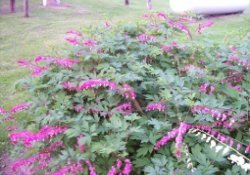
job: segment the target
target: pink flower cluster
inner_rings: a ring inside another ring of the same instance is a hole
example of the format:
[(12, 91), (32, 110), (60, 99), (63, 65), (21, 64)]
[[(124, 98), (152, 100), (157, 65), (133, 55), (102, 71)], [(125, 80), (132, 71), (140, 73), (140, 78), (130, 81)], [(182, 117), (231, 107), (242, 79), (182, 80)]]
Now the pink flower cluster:
[(82, 36), (82, 35), (79, 31), (73, 30), (69, 30), (71, 31), (67, 31), (66, 34), (69, 34), (77, 36)]
[(176, 146), (176, 157), (181, 157), (181, 148), (183, 140), (183, 138), (188, 131), (191, 127), (192, 126), (184, 122), (181, 122), (179, 127), (177, 127), (173, 129), (160, 139), (156, 144), (154, 148), (157, 150), (159, 149), (166, 144), (172, 139), (175, 138)]
[(242, 89), (240, 85), (237, 85), (237, 84), (242, 82), (244, 78), (244, 74), (243, 73), (239, 73), (234, 71), (229, 71), (228, 73), (228, 77), (227, 77), (220, 82), (226, 84), (229, 88), (233, 89), (239, 92), (242, 92)]
[(228, 84), (228, 87), (236, 91), (241, 92), (242, 92), (242, 90), (241, 86), (237, 85), (235, 86), (231, 86), (233, 85)]
[(197, 105), (193, 106), (191, 110), (193, 114), (197, 113), (201, 113), (208, 114), (215, 118), (217, 119), (215, 120), (221, 121), (225, 121), (230, 117), (232, 116), (232, 111), (230, 110), (225, 111), (224, 109), (224, 111), (220, 111), (215, 109), (200, 105)]
[(133, 88), (134, 87), (129, 86), (131, 85), (125, 84), (123, 85), (122, 86), (122, 90), (121, 88), (120, 94), (126, 98), (127, 99), (135, 99), (136, 98), (136, 94)]
[(188, 131), (191, 127), (190, 125), (184, 122), (181, 122), (179, 128), (178, 127), (178, 132), (175, 140), (176, 144), (176, 157), (180, 158), (181, 156), (181, 150), (183, 139), (183, 138)]
[(107, 81), (109, 80), (96, 79), (93, 79), (86, 81), (79, 86), (79, 90), (89, 89), (90, 88), (103, 86), (101, 87), (107, 87), (111, 90), (115, 90), (117, 88), (117, 84), (113, 82)]
[(79, 104), (75, 106), (74, 105), (74, 110), (79, 113), (80, 111), (81, 113), (84, 109), (84, 106)]
[(162, 45), (161, 49), (166, 53), (167, 53), (171, 55), (175, 54), (173, 52), (173, 50), (176, 49), (174, 48), (179, 49), (182, 47), (178, 45), (177, 42), (174, 41), (169, 44), (171, 45)]
[(167, 24), (171, 27), (175, 28), (185, 33), (186, 33), (189, 38), (192, 38), (191, 33), (187, 26), (184, 24), (178, 21), (170, 20), (172, 19), (167, 19)]
[(121, 111), (125, 113), (123, 114), (130, 114), (132, 111), (132, 106), (130, 102), (125, 102), (127, 103), (124, 103), (116, 107), (117, 112), (118, 111)]
[(146, 43), (155, 41), (156, 39), (156, 37), (151, 35), (145, 34), (141, 34), (137, 36), (137, 40), (139, 40), (142, 44), (146, 44)]
[(0, 106), (0, 114), (3, 115), (7, 113), (7, 111), (3, 108)]
[(75, 65), (79, 63), (79, 60), (78, 59), (64, 58), (54, 58), (41, 56), (37, 56), (34, 60), (35, 63), (45, 62), (43, 61), (50, 63), (50, 64), (54, 64), (64, 68), (71, 68)]
[[(209, 134), (214, 137), (220, 141), (225, 144), (227, 144), (231, 147), (233, 147), (235, 143), (236, 144), (237, 144), (237, 148), (235, 149), (239, 150), (241, 149), (243, 145), (241, 143), (236, 143), (233, 138), (229, 137), (230, 136), (225, 136), (225, 135), (217, 131), (212, 129), (212, 127), (205, 125), (197, 125), (192, 127), (195, 129), (198, 129), (204, 132)], [(245, 153), (250, 153), (250, 145), (245, 147)]]
[(245, 150), (245, 153), (250, 153), (250, 145), (248, 145)]
[(8, 125), (10, 126), (6, 126), (6, 130), (9, 131), (14, 131), (18, 129), (17, 126), (18, 125)]
[(245, 60), (239, 58), (236, 54), (233, 53), (233, 54), (229, 56), (226, 64), (235, 64), (239, 65), (243, 67), (248, 71), (250, 71), (250, 64), (247, 59), (243, 59)]
[(69, 165), (63, 167), (57, 171), (51, 174), (52, 175), (65, 175), (69, 174), (74, 175), (78, 175), (78, 174), (83, 172), (84, 170), (82, 166), (81, 162), (79, 162)]
[(5, 115), (5, 118), (2, 120), (7, 121), (13, 121), (16, 119), (11, 115), (22, 111), (23, 111), (27, 109), (32, 105), (28, 103), (21, 103), (23, 104), (18, 104), (14, 106), (8, 111), (6, 110), (2, 107), (0, 107), (0, 115)]
[(80, 140), (85, 136), (81, 134), (81, 136), (80, 134), (77, 138), (77, 143), (76, 147), (78, 148), (81, 153), (84, 153), (86, 149), (84, 144), (82, 144), (81, 145)]
[(38, 63), (45, 61), (51, 64), (54, 64), (64, 68), (72, 68), (75, 64), (79, 63), (79, 61), (78, 59), (64, 58), (53, 58), (41, 56), (37, 56), (34, 60), (35, 63), (30, 62), (26, 60), (20, 60), (17, 62), (20, 66), (30, 68), (28, 69), (32, 70), (32, 76), (39, 76), (45, 71), (49, 69), (49, 67), (47, 66), (39, 66)]
[(163, 12), (161, 12), (154, 14), (155, 13), (151, 13), (145, 14), (143, 16), (144, 18), (155, 19), (159, 18), (164, 20), (168, 18), (167, 14)]
[(87, 159), (86, 163), (88, 167), (89, 171), (89, 175), (97, 175), (95, 168), (89, 159), (88, 161)]
[[(116, 165), (113, 165), (109, 171), (107, 175), (130, 175), (132, 171), (133, 166), (132, 165), (131, 161), (129, 159), (125, 159), (123, 163), (122, 161), (118, 159), (116, 162)], [(122, 168), (123, 165), (123, 170)]]
[(123, 85), (118, 87), (118, 85), (114, 82), (106, 80), (100, 79), (91, 79), (84, 82), (78, 86), (73, 84), (69, 82), (66, 82), (62, 83), (62, 86), (66, 89), (67, 89), (71, 91), (81, 91), (87, 89), (98, 87), (107, 87), (111, 90), (117, 90), (119, 94), (126, 98), (127, 99), (134, 99), (136, 98), (136, 94), (134, 90), (130, 85), (126, 84)]
[(53, 137), (61, 133), (65, 132), (66, 128), (65, 127), (55, 126), (47, 126), (47, 125), (43, 127), (36, 133), (32, 133), (26, 130), (19, 132), (14, 132), (9, 135), (11, 141), (15, 144), (20, 140), (26, 147), (30, 147), (31, 146), (33, 142), (42, 141), (49, 138)]
[(34, 155), (33, 156), (26, 159), (24, 159), (18, 160), (13, 163), (12, 163), (11, 167), (14, 172), (17, 172), (18, 168), (25, 166), (28, 166), (36, 162), (38, 162), (39, 168), (48, 166), (48, 162), (47, 164), (49, 157), (50, 159), (51, 154), (49, 153), (39, 153)]
[(178, 133), (179, 129), (177, 126), (176, 128), (175, 128), (170, 131), (164, 136), (156, 143), (155, 148), (157, 150), (159, 149), (166, 144), (172, 139), (175, 138)]
[(215, 87), (209, 83), (205, 83), (203, 84), (199, 87), (199, 91), (206, 93), (204, 94), (212, 95), (212, 94), (215, 89)]
[(104, 23), (104, 27), (107, 29), (111, 28), (111, 26), (112, 26), (110, 21), (105, 21)]
[(97, 44), (97, 42), (95, 40), (91, 39), (86, 39), (88, 40), (84, 40), (83, 43), (83, 44), (89, 48), (90, 49), (94, 48)]
[(211, 21), (207, 21), (207, 22), (200, 24), (199, 25), (197, 29), (197, 32), (201, 34), (202, 32), (203, 31), (210, 27), (212, 27), (214, 24), (215, 23)]
[(51, 143), (48, 147), (42, 148), (44, 149), (40, 152), (45, 153), (50, 153), (55, 151), (59, 149), (58, 148), (65, 146), (63, 145), (65, 144), (61, 141), (55, 141), (57, 142)]
[[(213, 125), (212, 127), (207, 125), (191, 125), (184, 122), (181, 122), (179, 127), (177, 127), (171, 130), (156, 143), (154, 148), (155, 148), (156, 151), (166, 144), (172, 139), (175, 138), (176, 146), (176, 157), (180, 157), (181, 155), (181, 148), (183, 140), (184, 135), (191, 129), (192, 129), (197, 132), (200, 132), (197, 130), (199, 130), (212, 136), (223, 143), (228, 145), (231, 147), (235, 146), (237, 143), (237, 150), (239, 150), (244, 146), (240, 143), (238, 143), (234, 141), (234, 139), (221, 133), (216, 130), (213, 129)], [(245, 153), (250, 153), (250, 145), (245, 145)]]
[(10, 116), (6, 117), (2, 120), (5, 121), (7, 122), (8, 121), (15, 121), (15, 118), (13, 116)]
[(153, 102), (155, 103), (151, 103), (147, 105), (146, 110), (146, 111), (150, 111), (157, 110), (161, 112), (162, 112), (166, 109), (166, 105), (162, 102)]
[(31, 105), (32, 104), (26, 103), (22, 103), (24, 104), (20, 104), (16, 105), (13, 107), (12, 108), (10, 111), (13, 115), (14, 114), (21, 111), (28, 109)]
[(66, 68), (71, 68), (75, 65), (79, 63), (79, 60), (77, 59), (65, 58), (61, 58), (63, 59), (56, 59), (52, 60), (52, 63), (61, 67)]
[(66, 34), (71, 35), (71, 37), (65, 37), (65, 40), (74, 45), (79, 45), (80, 43), (78, 39), (77, 38), (77, 37), (81, 37), (83, 35), (81, 33), (75, 30), (69, 30), (71, 31), (67, 31)]
[(69, 43), (73, 45), (79, 45), (80, 43), (77, 38), (65, 37), (65, 40)]
[(233, 125), (235, 122), (234, 118), (230, 118), (230, 119), (229, 123), (228, 121), (215, 121), (212, 125), (212, 127), (221, 127), (229, 129), (232, 131), (234, 129), (233, 126)]
[(62, 85), (62, 87), (71, 91), (78, 91), (79, 90), (77, 85), (71, 84), (73, 83), (66, 81), (68, 82), (63, 82)]
[(32, 72), (32, 76), (39, 76), (45, 71), (49, 68), (45, 66), (39, 66), (35, 64), (29, 62), (29, 61), (24, 60), (20, 60), (17, 62), (20, 66), (29, 68)]

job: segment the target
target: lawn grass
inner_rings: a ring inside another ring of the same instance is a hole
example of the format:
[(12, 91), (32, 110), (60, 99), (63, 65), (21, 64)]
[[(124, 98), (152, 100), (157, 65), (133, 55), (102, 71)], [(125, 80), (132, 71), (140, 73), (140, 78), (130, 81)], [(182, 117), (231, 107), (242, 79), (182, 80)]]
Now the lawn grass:
[[(16, 91), (13, 84), (19, 79), (27, 75), (28, 71), (17, 68), (16, 61), (21, 58), (32, 59), (37, 55), (67, 56), (65, 49), (67, 45), (64, 40), (64, 35), (67, 30), (72, 29), (80, 30), (85, 27), (91, 25), (102, 25), (106, 19), (114, 23), (126, 23), (140, 20), (143, 14), (148, 13), (145, 1), (131, 0), (130, 6), (124, 6), (123, 1), (113, 0), (62, 0), (62, 7), (54, 8), (49, 7), (47, 8), (41, 7), (42, 0), (30, 0), (31, 18), (23, 18), (21, 0), (17, 2), (17, 11), (14, 15), (8, 12), (8, 0), (1, 0), (0, 3), (0, 106), (4, 106), (5, 108), (9, 108), (15, 104), (22, 102), (28, 99), (27, 93), (20, 91)], [(207, 34), (217, 42), (222, 42), (226, 40), (233, 41), (238, 39), (250, 32), (250, 11), (249, 9), (243, 14), (223, 16), (210, 19), (215, 21), (216, 25)], [(169, 13), (170, 11), (167, 0), (155, 0), (153, 3), (154, 11), (163, 11)]]

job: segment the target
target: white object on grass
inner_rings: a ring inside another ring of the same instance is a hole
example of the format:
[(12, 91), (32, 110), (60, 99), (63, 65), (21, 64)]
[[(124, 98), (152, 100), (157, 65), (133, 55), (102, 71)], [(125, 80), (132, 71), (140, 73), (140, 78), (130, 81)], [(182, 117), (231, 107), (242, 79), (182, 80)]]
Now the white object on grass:
[(250, 3), (250, 0), (170, 0), (170, 6), (173, 11), (173, 12), (182, 14), (185, 13), (190, 12), (198, 14), (207, 15), (220, 14), (224, 14), (242, 12), (248, 8)]
[[(48, 4), (48, 0), (43, 0), (43, 6), (47, 6)], [(55, 0), (56, 4), (59, 5), (60, 5), (61, 1), (62, 0)]]
[(47, 6), (47, 0), (43, 0), (43, 6)]

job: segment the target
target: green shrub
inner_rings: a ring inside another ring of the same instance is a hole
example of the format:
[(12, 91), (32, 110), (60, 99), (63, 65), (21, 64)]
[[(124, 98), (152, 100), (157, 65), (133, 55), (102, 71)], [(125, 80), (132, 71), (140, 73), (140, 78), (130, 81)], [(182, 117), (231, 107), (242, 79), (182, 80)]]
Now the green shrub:
[(148, 22), (140, 24), (131, 24), (115, 27), (109, 25), (104, 28), (93, 28), (89, 29), (88, 35), (73, 31), (68, 32), (67, 40), (74, 45), (71, 51), (70, 58), (53, 58), (46, 56), (38, 56), (33, 62), (19, 61), (19, 64), (32, 69), (32, 76), (22, 81), (22, 85), (32, 94), (30, 113), (35, 117), (30, 121), (28, 130), (21, 130), (10, 133), (10, 139), (14, 144), (15, 156), (28, 158), (18, 159), (13, 164), (13, 168), (17, 171), (22, 167), (29, 167), (29, 171), (38, 174), (68, 174), (102, 174), (145, 174), (154, 175), (177, 174), (228, 174), (245, 174), (250, 168), (249, 123), (250, 63), (249, 40), (245, 39), (231, 46), (218, 46), (207, 38), (198, 36), (205, 29), (213, 24), (209, 22), (197, 26), (197, 22), (187, 26), (188, 21), (181, 22), (182, 19), (169, 19), (164, 13), (146, 15)]

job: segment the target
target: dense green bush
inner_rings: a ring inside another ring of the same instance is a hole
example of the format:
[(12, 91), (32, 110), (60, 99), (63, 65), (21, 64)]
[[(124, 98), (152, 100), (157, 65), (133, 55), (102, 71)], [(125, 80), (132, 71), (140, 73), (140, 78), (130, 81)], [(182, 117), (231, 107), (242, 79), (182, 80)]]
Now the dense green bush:
[[(202, 24), (181, 18), (169, 19), (164, 13), (146, 15), (145, 23), (114, 27), (107, 23), (104, 28), (91, 28), (83, 34), (76, 31), (68, 31), (66, 40), (73, 44), (69, 58), (53, 58), (46, 56), (39, 56), (32, 62), (21, 60), (19, 64), (32, 69), (32, 76), (19, 82), (32, 94), (30, 113), (35, 117), (28, 122), (28, 129), (20, 127), (9, 135), (14, 145), (13, 155), (18, 159), (12, 164), (14, 171), (21, 171), (23, 166), (32, 174), (97, 174), (125, 174), (171, 175), (194, 174), (198, 175), (223, 174), (229, 175), (238, 174), (246, 174), (250, 169), (250, 162), (249, 158), (250, 148), (249, 114), (250, 72), (250, 44), (247, 38), (231, 45), (222, 46), (215, 44), (206, 37), (206, 31), (203, 37), (199, 35), (214, 23), (209, 22)], [(189, 23), (189, 28), (184, 24)]]

